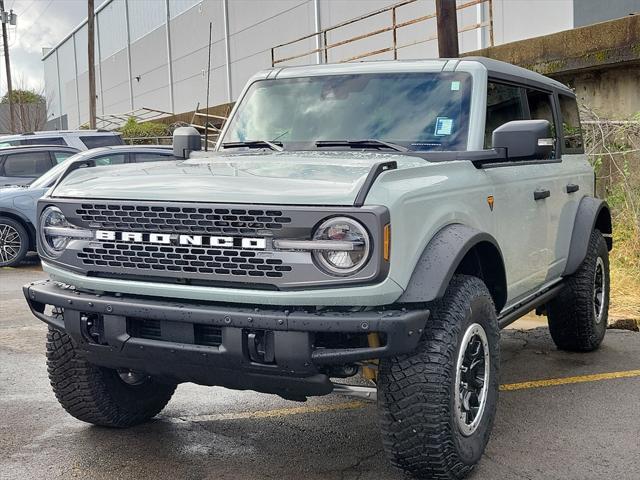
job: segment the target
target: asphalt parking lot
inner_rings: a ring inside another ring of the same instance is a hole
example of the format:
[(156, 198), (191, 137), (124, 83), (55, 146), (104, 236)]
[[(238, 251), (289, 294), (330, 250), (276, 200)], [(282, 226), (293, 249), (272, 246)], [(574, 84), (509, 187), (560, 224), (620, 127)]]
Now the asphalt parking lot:
[[(181, 385), (165, 411), (153, 422), (128, 430), (112, 430), (86, 425), (67, 415), (57, 403), (48, 385), (44, 354), (45, 326), (30, 315), (19, 288), (26, 282), (46, 277), (36, 262), (16, 269), (0, 269), (0, 479), (110, 478), (261, 479), (401, 479), (400, 475), (386, 464), (378, 434), (374, 404), (334, 395), (297, 403), (262, 394), (201, 387), (190, 384)], [(476, 479), (640, 479), (640, 334), (626, 331), (610, 330), (600, 351), (590, 354), (570, 354), (557, 351), (544, 327), (527, 330), (510, 329), (503, 333), (502, 387), (494, 433), (481, 463), (471, 478)]]

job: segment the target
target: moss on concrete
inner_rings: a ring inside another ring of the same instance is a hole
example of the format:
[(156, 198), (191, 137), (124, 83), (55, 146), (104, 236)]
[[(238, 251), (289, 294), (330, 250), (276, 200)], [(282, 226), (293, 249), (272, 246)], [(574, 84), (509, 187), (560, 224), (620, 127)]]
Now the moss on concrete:
[(579, 70), (599, 68), (629, 63), (640, 63), (640, 15), (636, 15), (544, 36), (513, 42), (468, 53), (464, 55), (481, 55), (519, 65), (547, 75), (564, 73)]

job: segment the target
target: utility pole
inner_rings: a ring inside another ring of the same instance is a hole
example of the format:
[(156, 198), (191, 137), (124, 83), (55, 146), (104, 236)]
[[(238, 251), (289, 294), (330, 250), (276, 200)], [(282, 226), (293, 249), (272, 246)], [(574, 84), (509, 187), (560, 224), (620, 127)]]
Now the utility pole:
[(208, 142), (209, 120), (209, 105), (210, 83), (211, 61), (212, 32), (212, 21), (209, 24), (209, 37), (208, 52), (207, 75), (206, 102), (205, 133), (205, 151), (208, 151)]
[(95, 71), (94, 35), (95, 13), (94, 4), (94, 0), (88, 0), (88, 62), (89, 84), (89, 123), (90, 129), (96, 129), (96, 94)]
[(435, 0), (437, 21), (437, 34), (439, 53), (439, 58), (455, 58), (459, 56), (458, 33), (457, 19), (456, 0)]
[(7, 23), (14, 25), (16, 25), (16, 20), (17, 16), (12, 12), (5, 12), (4, 0), (0, 0), (0, 12), (2, 24), (2, 29), (4, 52), (7, 81), (7, 94), (10, 112), (10, 128), (12, 133), (15, 133), (15, 115), (13, 99), (13, 95), (11, 71), (10, 62), (8, 41), (7, 28)]

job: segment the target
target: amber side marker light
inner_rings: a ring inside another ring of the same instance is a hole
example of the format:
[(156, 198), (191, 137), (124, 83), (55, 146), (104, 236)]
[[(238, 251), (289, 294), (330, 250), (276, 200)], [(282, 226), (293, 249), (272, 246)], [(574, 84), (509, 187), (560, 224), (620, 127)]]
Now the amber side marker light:
[(390, 224), (386, 224), (384, 228), (383, 252), (383, 257), (385, 261), (389, 261), (390, 259), (390, 234), (391, 236), (390, 228)]

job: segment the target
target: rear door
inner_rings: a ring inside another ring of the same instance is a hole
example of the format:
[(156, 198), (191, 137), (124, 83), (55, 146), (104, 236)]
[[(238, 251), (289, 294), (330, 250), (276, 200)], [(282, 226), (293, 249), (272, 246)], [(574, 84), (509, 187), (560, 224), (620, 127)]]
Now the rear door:
[(560, 116), (560, 123), (562, 127), (559, 131), (560, 137), (560, 149), (562, 160), (562, 170), (559, 184), (560, 214), (556, 244), (556, 253), (558, 260), (556, 271), (562, 273), (566, 265), (573, 227), (579, 204), (583, 196), (595, 196), (594, 172), (585, 152), (577, 102), (574, 96), (567, 94), (559, 93), (556, 97), (556, 103)]

